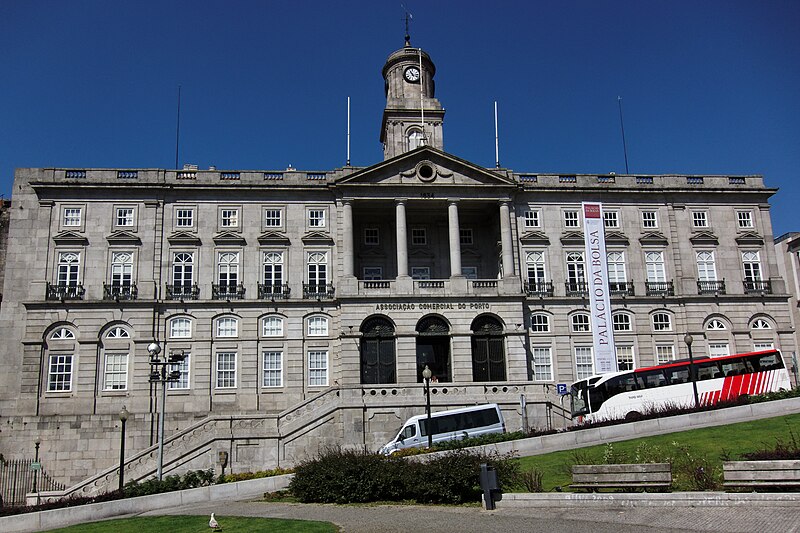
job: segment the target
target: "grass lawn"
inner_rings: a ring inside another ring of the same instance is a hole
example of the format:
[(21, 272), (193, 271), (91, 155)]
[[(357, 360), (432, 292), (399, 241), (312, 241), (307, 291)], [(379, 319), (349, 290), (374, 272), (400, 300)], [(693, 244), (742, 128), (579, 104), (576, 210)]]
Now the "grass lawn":
[[(153, 533), (157, 532), (182, 533), (207, 533), (211, 531), (208, 525), (210, 516), (174, 516), (140, 517), (110, 520), (79, 525), (50, 531), (45, 533)], [(334, 533), (338, 531), (337, 527), (327, 522), (265, 518), (216, 516), (218, 521), (222, 527), (224, 533), (272, 533), (276, 532), (299, 533)]]
[(543, 491), (551, 491), (560, 486), (566, 490), (571, 481), (570, 467), (574, 464), (606, 464), (605, 455), (612, 455), (619, 459), (609, 462), (673, 462), (673, 490), (699, 490), (676, 469), (680, 464), (690, 463), (695, 471), (698, 466), (703, 466), (706, 471), (713, 469), (713, 475), (721, 481), (722, 463), (724, 455), (731, 460), (741, 459), (741, 454), (774, 447), (778, 441), (791, 445), (793, 439), (800, 447), (800, 413), (785, 416), (708, 428), (698, 429), (595, 446), (534, 456), (524, 457), (519, 459), (523, 471), (537, 470), (542, 473)]

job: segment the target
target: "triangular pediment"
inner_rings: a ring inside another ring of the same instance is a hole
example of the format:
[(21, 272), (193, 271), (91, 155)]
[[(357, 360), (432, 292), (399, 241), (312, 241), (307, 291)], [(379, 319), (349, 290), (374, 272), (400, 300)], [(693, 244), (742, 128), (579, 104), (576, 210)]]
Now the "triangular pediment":
[(607, 231), (605, 234), (605, 242), (608, 244), (629, 246), (629, 240), (626, 235), (618, 231)]
[(374, 185), (383, 186), (438, 186), (445, 187), (486, 186), (515, 188), (515, 183), (507, 172), (487, 169), (429, 146), (423, 146), (341, 178), (334, 183), (336, 187)]
[(63, 231), (53, 236), (54, 242), (59, 245), (88, 245), (88, 239), (83, 235), (79, 233), (72, 231)]
[(302, 238), (302, 242), (306, 244), (333, 245), (335, 242), (329, 234), (315, 231), (306, 233)]
[(419, 249), (414, 249), (409, 252), (409, 257), (416, 258), (432, 258), (434, 257), (433, 253), (425, 249), (421, 249), (417, 248)]
[(566, 245), (570, 245), (585, 244), (584, 236), (582, 232), (572, 231), (563, 233), (560, 239), (561, 243)]
[(197, 235), (187, 232), (182, 231), (178, 231), (171, 234), (166, 238), (168, 242), (173, 245), (201, 245), (201, 240)]
[(246, 245), (246, 240), (241, 234), (234, 232), (229, 231), (226, 231), (215, 234), (213, 237), (214, 244), (223, 245)]
[(385, 259), (387, 256), (384, 250), (380, 248), (376, 247), (369, 247), (361, 250), (358, 254), (359, 258), (366, 260)]
[(748, 232), (736, 237), (735, 241), (739, 244), (744, 245), (763, 245), (764, 241), (763, 237), (754, 232)]
[(261, 234), (257, 239), (260, 244), (265, 245), (279, 245), (286, 246), (290, 245), (290, 239), (284, 234), (280, 232), (272, 231), (268, 231)]
[(664, 245), (664, 246), (668, 244), (668, 240), (662, 233), (658, 232), (649, 232), (644, 234), (639, 238), (639, 242), (644, 245)]
[(540, 231), (533, 231), (523, 234), (520, 238), (520, 242), (525, 245), (539, 245), (544, 246), (550, 244), (550, 240), (548, 236), (544, 233)]
[(470, 248), (471, 249), (466, 249), (462, 248), (461, 253), (462, 258), (466, 258), (479, 259), (482, 255), (475, 250)]
[(137, 235), (127, 231), (115, 231), (106, 237), (107, 242), (110, 244), (120, 244), (141, 245), (141, 239)]
[(718, 238), (712, 233), (707, 231), (703, 231), (693, 234), (689, 239), (692, 244), (699, 245), (705, 244), (706, 245), (718, 245), (719, 243)]

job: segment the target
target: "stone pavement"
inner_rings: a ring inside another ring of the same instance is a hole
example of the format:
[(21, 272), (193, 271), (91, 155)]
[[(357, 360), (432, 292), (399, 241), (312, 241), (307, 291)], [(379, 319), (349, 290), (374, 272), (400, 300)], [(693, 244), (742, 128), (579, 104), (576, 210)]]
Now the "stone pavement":
[(343, 533), (365, 533), (438, 532), (479, 533), (493, 532), (514, 533), (571, 533), (576, 532), (609, 533), (663, 532), (778, 533), (800, 533), (800, 506), (771, 506), (747, 503), (732, 506), (676, 507), (665, 505), (654, 507), (630, 507), (614, 504), (604, 507), (577, 508), (573, 507), (527, 508), (518, 507), (487, 511), (474, 507), (428, 506), (412, 505), (335, 505), (246, 502), (207, 502), (147, 513), (143, 515), (183, 514), (196, 515), (209, 515), (213, 510), (224, 525), (224, 515), (254, 516), (326, 521), (336, 524)]

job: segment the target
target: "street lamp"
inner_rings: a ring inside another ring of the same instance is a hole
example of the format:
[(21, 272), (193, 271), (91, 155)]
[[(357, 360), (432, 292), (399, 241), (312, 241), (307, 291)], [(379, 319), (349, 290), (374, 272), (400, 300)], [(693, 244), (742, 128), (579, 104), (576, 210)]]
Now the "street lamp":
[(427, 364), (425, 367), (422, 372), (422, 376), (425, 381), (426, 404), (427, 422), (427, 426), (428, 448), (432, 448), (432, 431), (431, 416), (430, 393), (430, 380), (432, 376), (432, 373)]
[(119, 491), (122, 492), (124, 483), (124, 466), (125, 444), (126, 423), (129, 416), (129, 413), (124, 405), (119, 413), (119, 418), (121, 422), (121, 431), (120, 454), (119, 477)]
[(159, 343), (153, 342), (148, 345), (147, 349), (150, 355), (150, 363), (151, 369), (149, 379), (150, 383), (160, 383), (162, 387), (162, 395), (159, 420), (159, 439), (158, 456), (157, 479), (161, 482), (163, 473), (163, 457), (165, 407), (167, 384), (171, 382), (178, 382), (180, 378), (180, 370), (176, 369), (170, 371), (170, 368), (180, 364), (185, 358), (185, 352), (175, 353), (171, 352), (167, 358), (161, 359), (157, 356), (162, 352)]
[(34, 442), (35, 446), (35, 458), (34, 462), (36, 466), (34, 470), (33, 485), (33, 492), (35, 492), (37, 496), (37, 507), (40, 502), (39, 497), (38, 484), (37, 486), (38, 476), (38, 469), (40, 468), (39, 461), (39, 450), (41, 442), (41, 438), (37, 437)]
[(695, 408), (699, 408), (699, 403), (697, 387), (696, 380), (696, 370), (694, 366), (693, 354), (692, 349), (693, 338), (691, 334), (687, 333), (684, 337), (684, 341), (688, 347), (689, 361), (690, 364), (689, 369), (689, 378), (692, 383), (694, 399)]

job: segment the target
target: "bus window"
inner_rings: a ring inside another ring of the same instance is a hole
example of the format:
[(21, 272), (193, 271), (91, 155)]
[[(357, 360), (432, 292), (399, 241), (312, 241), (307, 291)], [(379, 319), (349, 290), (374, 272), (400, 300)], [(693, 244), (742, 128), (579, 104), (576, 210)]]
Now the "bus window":
[(639, 388), (653, 388), (662, 386), (666, 384), (666, 379), (662, 370), (660, 369), (657, 369), (639, 373), (636, 374)]
[(744, 374), (749, 372), (748, 368), (745, 364), (744, 360), (736, 360), (732, 361), (723, 361), (721, 365), (723, 371), (726, 377)]
[(611, 378), (603, 384), (598, 387), (605, 390), (605, 397), (609, 398), (618, 394), (635, 390), (638, 388), (633, 373), (625, 374)]
[(677, 367), (665, 369), (665, 373), (669, 384), (676, 384), (687, 383), (689, 380), (689, 371), (688, 367)]
[(695, 364), (698, 380), (703, 380), (707, 379), (720, 378), (724, 376), (718, 365), (717, 361), (710, 360)]
[(783, 360), (776, 351), (771, 353), (754, 356), (748, 358), (749, 363), (755, 367), (755, 371), (764, 371), (784, 368)]

